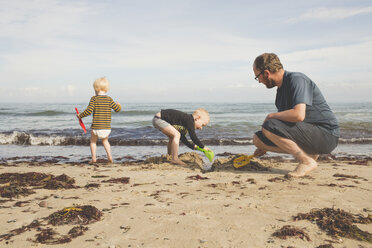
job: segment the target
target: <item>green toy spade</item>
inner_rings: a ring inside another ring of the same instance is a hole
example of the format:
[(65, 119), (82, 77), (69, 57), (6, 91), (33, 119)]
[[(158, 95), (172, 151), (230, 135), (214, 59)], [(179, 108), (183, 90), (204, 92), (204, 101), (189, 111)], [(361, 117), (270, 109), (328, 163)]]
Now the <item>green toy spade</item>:
[(207, 158), (208, 158), (209, 162), (203, 163), (202, 170), (203, 173), (210, 171), (213, 171), (213, 166), (214, 152), (211, 150), (206, 150), (197, 146), (196, 145), (196, 149), (203, 152)]
[(202, 148), (201, 148), (198, 146), (196, 146), (197, 150), (202, 151), (209, 160), (211, 163), (213, 160), (214, 156), (214, 152), (211, 150), (206, 150)]

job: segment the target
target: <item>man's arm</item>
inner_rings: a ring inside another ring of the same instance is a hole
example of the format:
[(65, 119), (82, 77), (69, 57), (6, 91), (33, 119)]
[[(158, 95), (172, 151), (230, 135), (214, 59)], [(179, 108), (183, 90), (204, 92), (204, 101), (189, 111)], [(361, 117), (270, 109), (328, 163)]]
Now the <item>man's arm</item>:
[(291, 109), (279, 112), (271, 113), (266, 116), (265, 121), (266, 121), (269, 119), (277, 119), (288, 122), (301, 122), (305, 119), (306, 113), (306, 104), (302, 103), (296, 105)]

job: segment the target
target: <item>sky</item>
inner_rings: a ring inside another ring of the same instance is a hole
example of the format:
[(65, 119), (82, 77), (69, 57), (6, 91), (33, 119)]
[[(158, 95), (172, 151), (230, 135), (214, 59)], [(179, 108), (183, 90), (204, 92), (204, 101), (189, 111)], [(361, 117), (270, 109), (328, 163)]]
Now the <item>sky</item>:
[(286, 70), (303, 72), (317, 84), (328, 102), (352, 102), (371, 101), (372, 79), (372, 0), (315, 0), (309, 1), (287, 0), (280, 1), (222, 0), (119, 0), (115, 1), (43, 0), (0, 0), (0, 102), (87, 102), (94, 93), (92, 85), (95, 79), (105, 75), (110, 82), (109, 95), (121, 103), (136, 102), (274, 102), (276, 89), (268, 89), (254, 80), (252, 65), (255, 58), (264, 52), (272, 52), (277, 54)]

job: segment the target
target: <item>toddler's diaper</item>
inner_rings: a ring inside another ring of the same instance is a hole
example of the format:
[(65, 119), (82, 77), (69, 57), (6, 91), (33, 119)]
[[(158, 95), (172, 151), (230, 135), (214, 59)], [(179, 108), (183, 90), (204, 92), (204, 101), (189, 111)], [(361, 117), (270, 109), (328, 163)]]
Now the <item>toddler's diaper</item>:
[(111, 131), (112, 130), (100, 129), (102, 130), (97, 130), (93, 129), (92, 131), (94, 134), (94, 135), (98, 136), (99, 139), (103, 139), (108, 137)]

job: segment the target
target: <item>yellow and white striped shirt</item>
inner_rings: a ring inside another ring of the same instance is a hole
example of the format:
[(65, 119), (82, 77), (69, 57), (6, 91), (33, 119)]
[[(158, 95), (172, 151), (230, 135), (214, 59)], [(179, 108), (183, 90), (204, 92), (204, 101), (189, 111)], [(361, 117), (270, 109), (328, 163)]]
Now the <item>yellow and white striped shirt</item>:
[(93, 112), (93, 122), (91, 126), (91, 129), (111, 129), (111, 110), (112, 108), (115, 112), (119, 112), (121, 110), (121, 106), (115, 103), (111, 97), (104, 95), (97, 95), (99, 96), (95, 96), (91, 97), (88, 107), (84, 110), (84, 112), (80, 114), (80, 118), (83, 118), (92, 114)]

